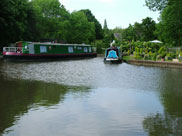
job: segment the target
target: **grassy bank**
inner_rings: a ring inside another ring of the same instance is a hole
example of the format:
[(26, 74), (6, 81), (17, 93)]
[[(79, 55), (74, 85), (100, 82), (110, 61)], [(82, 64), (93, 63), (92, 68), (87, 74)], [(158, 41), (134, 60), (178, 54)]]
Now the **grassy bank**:
[(134, 60), (136, 59), (132, 56), (123, 56), (123, 60), (126, 62), (130, 60)]

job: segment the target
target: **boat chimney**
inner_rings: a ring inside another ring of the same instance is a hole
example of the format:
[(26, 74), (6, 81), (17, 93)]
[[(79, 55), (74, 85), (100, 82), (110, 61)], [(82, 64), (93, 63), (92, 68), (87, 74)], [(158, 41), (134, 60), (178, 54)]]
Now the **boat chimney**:
[(110, 47), (112, 47), (115, 42), (115, 40), (113, 40), (111, 44), (110, 42)]

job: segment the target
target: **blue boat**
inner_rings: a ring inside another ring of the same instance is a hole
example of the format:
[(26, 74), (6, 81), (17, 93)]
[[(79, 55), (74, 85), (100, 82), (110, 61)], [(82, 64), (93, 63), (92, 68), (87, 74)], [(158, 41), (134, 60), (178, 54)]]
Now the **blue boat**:
[(106, 49), (105, 53), (104, 62), (106, 63), (110, 62), (108, 63), (121, 63), (122, 61), (122, 56), (119, 48), (117, 47), (111, 47), (107, 49)]

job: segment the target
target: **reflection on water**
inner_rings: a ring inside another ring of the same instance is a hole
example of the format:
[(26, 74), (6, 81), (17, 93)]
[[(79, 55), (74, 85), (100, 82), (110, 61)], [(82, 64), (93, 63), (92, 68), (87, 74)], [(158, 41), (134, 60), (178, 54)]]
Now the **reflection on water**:
[(68, 136), (108, 136), (112, 135), (137, 136), (141, 136), (176, 135), (182, 135), (182, 88), (182, 71), (177, 69), (170, 69), (143, 67), (134, 66), (125, 64), (117, 65), (108, 65), (103, 63), (103, 58), (95, 58), (82, 60), (35, 63), (10, 63), (0, 62), (0, 135), (6, 136), (36, 136), (41, 135), (50, 136), (48, 135), (57, 136), (63, 135)]
[(171, 115), (167, 113), (163, 115), (162, 114), (158, 114), (149, 116), (144, 119), (143, 124), (144, 130), (145, 128), (148, 133), (149, 131), (149, 135), (152, 136), (169, 136), (167, 135), (181, 136), (182, 134), (182, 118), (177, 116), (171, 116)]
[(163, 104), (164, 108), (164, 114), (161, 114), (157, 113), (153, 115), (150, 115), (145, 118), (143, 122), (143, 125), (146, 131), (148, 131), (151, 136), (156, 135), (164, 136), (169, 135), (181, 136), (182, 134), (182, 92), (181, 75), (181, 71), (176, 70), (172, 70), (172, 72), (167, 71), (164, 79), (163, 80), (162, 88), (160, 91), (160, 95), (161, 103)]
[(52, 109), (56, 108), (59, 104), (63, 102), (64, 100), (65, 95), (69, 93), (74, 89), (74, 93), (78, 92), (78, 90), (80, 94), (84, 94), (88, 89), (84, 87), (72, 87), (72, 88), (65, 86), (54, 84), (49, 84), (42, 82), (29, 81), (19, 80), (13, 80), (7, 81), (1, 80), (0, 85), (0, 133), (2, 133), (5, 129), (14, 125), (15, 121), (19, 119), (24, 115), (30, 111), (28, 110), (39, 110), (40, 106), (46, 109)]

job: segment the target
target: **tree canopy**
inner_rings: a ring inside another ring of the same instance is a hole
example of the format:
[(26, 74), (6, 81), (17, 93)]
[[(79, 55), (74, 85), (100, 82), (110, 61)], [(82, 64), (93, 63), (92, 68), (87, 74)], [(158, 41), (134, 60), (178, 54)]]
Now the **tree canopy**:
[(123, 30), (122, 35), (123, 39), (129, 41), (133, 41), (131, 40), (138, 41), (147, 41), (154, 40), (156, 37), (154, 31), (155, 33), (156, 28), (156, 24), (154, 20), (151, 19), (153, 18), (148, 17), (144, 19), (143, 18), (142, 23), (139, 23), (137, 22), (133, 25), (130, 24), (129, 27)]
[(58, 0), (32, 0), (32, 2), (34, 9), (36, 13), (36, 15), (37, 23), (36, 23), (40, 38), (43, 38), (48, 39), (46, 38), (53, 39), (58, 39), (61, 37), (62, 39), (63, 35), (64, 28), (63, 26), (64, 22), (68, 17), (69, 19), (69, 14), (66, 10), (63, 5), (62, 6)]
[(6, 46), (10, 43), (14, 43), (14, 42), (22, 40), (31, 41), (40, 41), (43, 39), (58, 39), (63, 42), (70, 43), (89, 43), (93, 42), (97, 39), (103, 39), (103, 33), (102, 26), (91, 12), (90, 10), (86, 9), (87, 10), (75, 11), (70, 14), (60, 2), (59, 0), (30, 0), (32, 1), (26, 0), (0, 0), (0, 30), (1, 30), (0, 39), (1, 43), (0, 46)]
[(95, 30), (96, 38), (97, 40), (102, 39), (103, 39), (103, 32), (101, 24), (99, 22), (92, 13), (89, 9), (85, 9), (87, 10), (82, 10), (81, 9), (82, 13), (83, 11), (86, 16), (89, 22), (93, 22), (95, 26)]
[(1, 7), (0, 14), (0, 29), (1, 33), (0, 36), (1, 46), (8, 44), (10, 42), (14, 42), (18, 40), (29, 39), (33, 39), (33, 35), (34, 29), (35, 20), (34, 16), (33, 9), (32, 5), (30, 4), (28, 0), (1, 0), (0, 3), (0, 9)]
[(145, 0), (146, 4), (146, 6), (150, 7), (148, 8), (154, 11), (159, 10), (160, 11), (164, 9), (167, 5), (169, 0)]
[(148, 9), (155, 10), (160, 10), (161, 12), (160, 21), (158, 25), (157, 24), (157, 29), (156, 33), (158, 34), (159, 39), (174, 46), (182, 46), (182, 38), (181, 40), (182, 34), (182, 15), (181, 17), (182, 9), (182, 1), (180, 0), (146, 0), (146, 5), (150, 8)]
[(58, 39), (63, 42), (70, 43), (98, 43), (104, 47), (109, 47), (109, 43), (114, 39), (114, 33), (120, 33), (123, 40), (132, 41), (148, 41), (158, 39), (175, 46), (182, 46), (182, 15), (181, 17), (182, 9), (182, 0), (145, 0), (146, 4), (150, 9), (154, 11), (158, 10), (161, 14), (160, 18), (160, 22), (156, 24), (155, 21), (148, 17), (142, 20), (142, 24), (137, 22), (125, 29), (119, 28), (112, 30), (108, 28), (106, 19), (104, 23), (103, 29), (99, 22), (89, 9), (79, 10), (81, 11), (75, 11), (71, 13), (61, 4), (59, 0), (0, 0), (0, 32), (1, 30), (0, 39), (0, 47), (6, 46), (10, 43), (22, 40), (31, 41), (41, 41), (41, 39)]
[(93, 22), (89, 22), (87, 19), (86, 15), (81, 11), (76, 11), (78, 12), (73, 12), (70, 17), (70, 18), (69, 39), (66, 40), (70, 43), (90, 43), (90, 42), (95, 40), (95, 27)]

